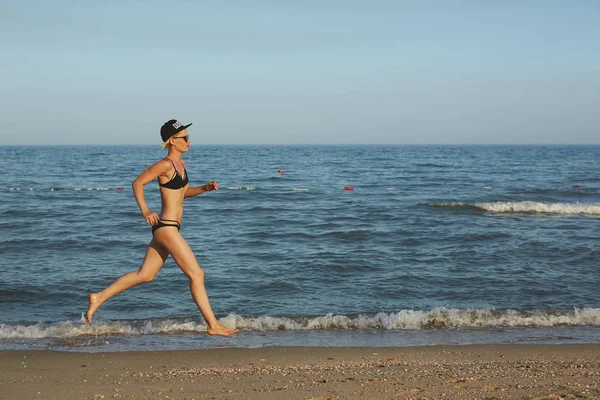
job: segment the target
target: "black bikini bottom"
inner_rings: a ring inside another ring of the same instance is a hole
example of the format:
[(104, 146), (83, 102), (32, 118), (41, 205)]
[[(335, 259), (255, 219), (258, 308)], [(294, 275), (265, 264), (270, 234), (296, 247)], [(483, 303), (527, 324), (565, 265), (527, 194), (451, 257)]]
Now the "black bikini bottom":
[(178, 228), (179, 231), (180, 227), (180, 223), (178, 221), (172, 220), (162, 219), (164, 220), (159, 220), (158, 224), (152, 226), (152, 233), (154, 236), (155, 231), (160, 228), (168, 226), (173, 226)]

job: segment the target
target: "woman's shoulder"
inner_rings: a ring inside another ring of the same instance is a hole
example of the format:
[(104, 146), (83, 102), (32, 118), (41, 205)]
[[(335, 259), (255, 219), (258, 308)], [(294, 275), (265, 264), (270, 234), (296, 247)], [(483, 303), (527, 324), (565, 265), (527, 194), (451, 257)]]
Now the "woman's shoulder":
[(148, 168), (151, 169), (160, 173), (163, 173), (174, 167), (167, 157), (157, 161)]
[(166, 166), (173, 167), (173, 161), (167, 157), (164, 157), (164, 158), (158, 161), (157, 164), (160, 164)]

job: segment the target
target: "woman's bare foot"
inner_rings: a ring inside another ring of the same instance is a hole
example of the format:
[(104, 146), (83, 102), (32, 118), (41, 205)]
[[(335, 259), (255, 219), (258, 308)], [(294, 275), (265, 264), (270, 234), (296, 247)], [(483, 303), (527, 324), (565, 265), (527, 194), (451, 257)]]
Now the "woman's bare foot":
[(207, 329), (208, 334), (211, 335), (229, 336), (235, 333), (239, 332), (239, 330), (237, 329), (229, 328), (219, 323), (218, 322), (215, 326), (211, 327), (209, 326)]
[(88, 323), (91, 322), (93, 314), (94, 314), (100, 305), (102, 303), (100, 303), (98, 298), (98, 294), (94, 293), (93, 293), (89, 295), (89, 305), (88, 310), (86, 315), (86, 319)]

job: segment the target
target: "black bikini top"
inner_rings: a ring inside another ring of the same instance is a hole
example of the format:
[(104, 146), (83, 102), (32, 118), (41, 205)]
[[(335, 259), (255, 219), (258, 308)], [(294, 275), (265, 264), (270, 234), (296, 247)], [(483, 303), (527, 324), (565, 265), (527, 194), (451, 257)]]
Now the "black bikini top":
[(159, 186), (169, 189), (178, 189), (182, 188), (188, 184), (188, 175), (184, 165), (185, 178), (183, 178), (177, 170), (173, 161), (169, 159), (173, 165), (175, 171), (171, 179), (166, 183), (162, 185), (159, 181)]

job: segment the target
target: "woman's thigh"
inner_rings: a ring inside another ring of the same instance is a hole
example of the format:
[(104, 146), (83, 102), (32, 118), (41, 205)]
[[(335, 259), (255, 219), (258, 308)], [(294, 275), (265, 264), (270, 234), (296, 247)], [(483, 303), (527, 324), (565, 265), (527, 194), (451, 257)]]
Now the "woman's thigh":
[(154, 239), (167, 250), (177, 264), (188, 277), (190, 277), (197, 273), (201, 272), (200, 267), (191, 248), (176, 228), (164, 227), (155, 232)]
[(144, 260), (140, 268), (140, 273), (148, 276), (148, 278), (153, 278), (160, 269), (169, 255), (169, 251), (154, 238), (153, 237), (147, 249)]

